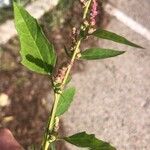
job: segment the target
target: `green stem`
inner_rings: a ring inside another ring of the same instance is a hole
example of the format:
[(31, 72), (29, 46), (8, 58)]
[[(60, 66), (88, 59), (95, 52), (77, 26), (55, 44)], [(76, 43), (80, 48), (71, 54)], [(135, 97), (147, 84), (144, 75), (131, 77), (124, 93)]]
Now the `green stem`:
[(55, 118), (56, 111), (58, 103), (60, 96), (60, 94), (56, 93), (55, 94), (55, 99), (53, 108), (51, 116), (51, 120), (49, 126), (49, 131), (52, 132), (54, 126)]
[(60, 95), (60, 94), (55, 93), (55, 97), (53, 106), (51, 116), (49, 118), (46, 131), (44, 136), (42, 144), (42, 148), (40, 149), (45, 150), (47, 150), (48, 149), (50, 144), (49, 139), (49, 135), (52, 133), (55, 120), (55, 116), (58, 103)]
[(83, 20), (86, 19), (89, 8), (92, 1), (93, 0), (89, 0), (86, 5), (86, 6), (84, 10), (83, 16)]
[(51, 143), (50, 148), (52, 150), (56, 150), (56, 148), (55, 143)]
[[(50, 143), (49, 138), (53, 131), (55, 121), (56, 113), (57, 106), (61, 95), (58, 93), (54, 93), (55, 97), (53, 106), (51, 114), (49, 117), (47, 125), (47, 128), (45, 134), (43, 138), (41, 150), (48, 150), (50, 145), (51, 145), (50, 149), (53, 150), (55, 147), (54, 142), (52, 143)], [(71, 60), (66, 72), (63, 80), (61, 85), (61, 89), (60, 94), (64, 89), (64, 88), (66, 81), (67, 80), (71, 70), (76, 58), (77, 53), (79, 52), (79, 48), (81, 43), (82, 38), (79, 38), (79, 39), (76, 43), (73, 55), (72, 56)], [(86, 19), (88, 11), (89, 8), (92, 0), (89, 0), (86, 5), (85, 10), (84, 8), (83, 19)]]
[[(51, 116), (48, 121), (47, 128), (47, 130), (43, 139), (42, 150), (47, 150), (49, 147), (50, 143), (48, 137), (49, 139), (49, 133), (50, 135), (53, 130), (54, 125), (55, 121), (55, 116), (58, 103), (60, 96), (60, 94), (59, 93), (55, 93), (55, 98), (52, 110)], [(65, 84), (70, 72), (76, 57), (77, 53), (78, 52), (81, 41), (81, 39), (79, 39), (76, 45), (76, 47), (73, 54), (72, 58), (70, 62), (70, 65), (69, 65), (65, 75), (61, 86), (61, 91), (59, 92), (63, 91)]]
[(66, 81), (67, 80), (73, 65), (76, 58), (77, 53), (78, 53), (81, 42), (81, 40), (80, 38), (77, 42), (76, 47), (73, 54), (72, 58), (69, 65), (64, 77), (61, 87), (61, 89), (62, 91), (65, 85)]

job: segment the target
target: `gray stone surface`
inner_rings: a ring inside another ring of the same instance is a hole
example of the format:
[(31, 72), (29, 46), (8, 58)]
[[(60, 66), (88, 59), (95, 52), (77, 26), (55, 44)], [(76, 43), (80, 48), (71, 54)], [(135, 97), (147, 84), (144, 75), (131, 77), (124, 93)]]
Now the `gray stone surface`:
[[(100, 41), (99, 44), (101, 47), (116, 48), (127, 51), (124, 55), (109, 59), (98, 61), (93, 61), (87, 62), (85, 66), (86, 68), (84, 72), (73, 75), (73, 80), (72, 84), (76, 87), (77, 91), (76, 95), (75, 100), (72, 105), (68, 112), (64, 115), (63, 119), (66, 132), (70, 135), (79, 131), (88, 131), (88, 133), (94, 133), (100, 138), (112, 143), (116, 146), (118, 150), (149, 150), (150, 144), (150, 74), (150, 41), (145, 40), (145, 39), (136, 33), (132, 31), (124, 25), (113, 18), (109, 24), (108, 29), (123, 35), (129, 39), (147, 48), (143, 50), (139, 49), (131, 48), (110, 42), (106, 41)], [(118, 0), (118, 6), (126, 13), (131, 16), (136, 17), (135, 19), (150, 29), (149, 14), (150, 1), (146, 0), (141, 1), (133, 0), (129, 1)], [(77, 150), (78, 148), (68, 145), (70, 150)], [(139, 10), (141, 4), (145, 8)], [(134, 3), (135, 4), (137, 8), (134, 7)]]
[[(36, 1), (27, 6), (26, 8), (32, 15), (33, 16), (38, 19), (42, 18), (40, 17), (42, 16), (48, 11), (52, 9), (58, 4), (58, 0), (36, 0)], [(6, 22), (1, 25), (0, 26), (0, 45), (3, 44), (5, 44), (12, 38), (17, 34), (14, 23), (14, 20), (7, 20)]]
[(150, 17), (149, 13), (150, 7), (150, 0), (141, 0), (143, 1), (139, 0), (110, 0), (111, 3), (122, 11), (126, 14), (132, 18), (134, 18), (134, 20), (140, 23), (146, 27), (146, 28), (150, 29), (150, 24), (147, 22), (150, 22)]

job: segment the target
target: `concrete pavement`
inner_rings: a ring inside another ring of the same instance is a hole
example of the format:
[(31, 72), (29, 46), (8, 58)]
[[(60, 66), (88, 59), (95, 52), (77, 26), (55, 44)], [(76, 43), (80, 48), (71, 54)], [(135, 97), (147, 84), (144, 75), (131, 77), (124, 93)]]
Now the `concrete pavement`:
[[(113, 17), (107, 29), (123, 35), (132, 41), (138, 43), (147, 49), (139, 49), (131, 48), (110, 42), (106, 41), (99, 41), (100, 47), (115, 48), (128, 51), (124, 55), (109, 59), (98, 61), (88, 61), (85, 66), (86, 68), (84, 72), (73, 75), (73, 81), (71, 84), (75, 86), (77, 90), (76, 96), (74, 101), (71, 107), (68, 112), (64, 115), (63, 120), (66, 131), (68, 135), (73, 134), (80, 131), (86, 131), (89, 133), (94, 133), (100, 138), (112, 143), (119, 150), (149, 150), (150, 144), (150, 94), (150, 48), (150, 41), (146, 40), (141, 36), (130, 29)], [(137, 0), (130, 0), (126, 1), (120, 0), (111, 0), (118, 8), (131, 17), (143, 25), (150, 30), (150, 17), (149, 13), (150, 7), (150, 1), (146, 0), (141, 1)], [(79, 148), (69, 145), (68, 146), (70, 150), (76, 150)]]

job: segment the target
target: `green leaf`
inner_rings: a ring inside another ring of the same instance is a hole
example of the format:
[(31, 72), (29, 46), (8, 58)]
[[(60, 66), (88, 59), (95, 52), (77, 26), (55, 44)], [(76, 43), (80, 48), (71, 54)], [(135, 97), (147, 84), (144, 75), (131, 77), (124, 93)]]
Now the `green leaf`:
[(65, 85), (69, 84), (72, 78), (71, 75), (69, 75), (65, 83)]
[(110, 40), (115, 42), (127, 45), (138, 48), (144, 48), (140, 46), (132, 42), (131, 42), (125, 38), (119, 35), (118, 35), (115, 33), (108, 31), (100, 29), (97, 29), (96, 31), (91, 34), (92, 35), (93, 35), (99, 38)]
[(56, 116), (59, 116), (63, 114), (67, 111), (70, 106), (70, 105), (73, 100), (73, 98), (75, 94), (75, 88), (71, 87), (73, 88), (69, 88), (67, 89), (62, 93), (60, 98), (58, 104), (56, 112)]
[(108, 143), (103, 141), (96, 138), (94, 134), (87, 134), (86, 132), (82, 132), (80, 133), (79, 133), (72, 135), (73, 136), (62, 138), (66, 141), (72, 144), (78, 146), (76, 147), (89, 148), (91, 150), (116, 150), (115, 148)]
[(52, 150), (56, 150), (56, 144), (54, 142), (50, 144), (50, 149)]
[(115, 56), (123, 54), (125, 51), (119, 51), (110, 49), (96, 48), (90, 48), (92, 49), (88, 49), (82, 52), (81, 53), (81, 57), (80, 58), (89, 60), (102, 59), (108, 58), (111, 57), (115, 57)]
[(47, 39), (43, 33), (41, 28), (38, 24), (36, 19), (31, 16), (23, 7), (14, 2), (14, 10), (15, 22), (16, 28), (18, 32), (21, 44), (21, 50), (20, 52), (22, 57), (22, 61), (21, 63), (29, 69), (38, 73), (47, 74), (51, 74), (56, 62), (56, 56), (55, 54), (53, 45), (50, 43), (49, 43)]

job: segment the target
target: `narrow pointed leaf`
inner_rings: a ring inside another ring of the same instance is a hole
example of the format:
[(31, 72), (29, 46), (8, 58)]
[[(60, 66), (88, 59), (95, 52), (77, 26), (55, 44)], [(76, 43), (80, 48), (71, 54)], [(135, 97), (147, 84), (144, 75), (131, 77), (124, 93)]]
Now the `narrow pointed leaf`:
[(53, 45), (50, 43), (49, 43), (47, 39), (43, 33), (41, 28), (38, 24), (36, 19), (31, 16), (22, 6), (20, 6), (14, 2), (14, 12), (16, 29), (17, 29), (19, 36), (21, 45), (21, 49), (20, 54), (21, 52), (22, 61), (21, 63), (29, 69), (38, 73), (47, 74), (51, 74), (56, 61), (56, 56), (55, 54)]
[(84, 148), (88, 148), (90, 150), (116, 150), (115, 148), (108, 143), (103, 141), (96, 138), (94, 134), (87, 134), (86, 132), (83, 132), (79, 133), (72, 135), (73, 136), (62, 138), (66, 141), (78, 147)]
[(138, 48), (144, 48), (140, 46), (132, 42), (131, 42), (125, 38), (119, 35), (117, 35), (117, 34), (106, 30), (98, 29), (96, 31), (91, 34), (92, 35), (96, 36), (96, 37), (109, 40), (119, 43), (127, 45)]
[(52, 150), (56, 150), (56, 144), (54, 142), (50, 144), (50, 149)]
[(65, 85), (69, 84), (72, 78), (71, 75), (69, 75), (66, 81)]
[(80, 56), (81, 59), (94, 60), (99, 59), (103, 59), (111, 57), (114, 57), (122, 54), (126, 51), (119, 51), (110, 49), (96, 48), (90, 48), (92, 49), (88, 49), (82, 52), (81, 53), (81, 58)]
[(73, 100), (73, 98), (75, 94), (75, 88), (71, 87), (73, 88), (69, 88), (67, 89), (62, 93), (60, 98), (58, 104), (56, 112), (56, 116), (59, 116), (63, 114), (69, 109), (70, 105)]

